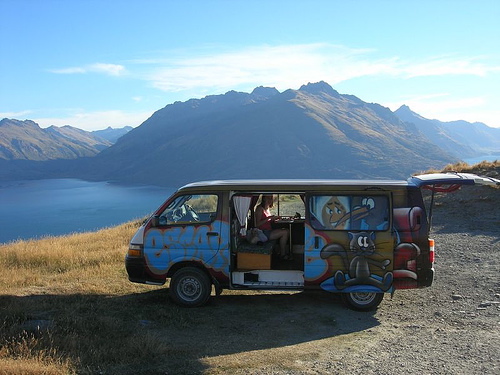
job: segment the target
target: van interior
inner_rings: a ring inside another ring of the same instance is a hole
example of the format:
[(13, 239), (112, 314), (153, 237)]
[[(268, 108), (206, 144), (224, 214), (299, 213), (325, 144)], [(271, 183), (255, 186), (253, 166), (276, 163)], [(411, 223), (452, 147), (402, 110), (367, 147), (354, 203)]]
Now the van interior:
[(255, 209), (262, 201), (262, 193), (246, 194), (236, 194), (232, 196), (231, 223), (231, 282), (234, 287), (271, 288), (289, 289), (302, 287), (304, 283), (303, 273), (304, 269), (304, 230), (305, 214), (304, 195), (289, 193), (282, 194), (276, 193), (272, 194), (273, 198), (273, 205), (270, 209), (270, 213), (281, 218), (272, 223), (273, 229), (286, 229), (288, 233), (287, 247), (284, 251), (287, 255), (286, 259), (282, 257), (279, 242), (275, 240), (256, 238), (252, 235), (255, 228)]

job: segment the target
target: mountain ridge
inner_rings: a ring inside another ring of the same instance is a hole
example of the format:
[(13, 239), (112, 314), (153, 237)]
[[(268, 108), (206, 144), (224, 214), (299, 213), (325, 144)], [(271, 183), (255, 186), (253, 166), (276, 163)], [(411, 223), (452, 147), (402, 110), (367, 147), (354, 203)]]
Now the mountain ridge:
[[(140, 126), (122, 137), (118, 142), (95, 157), (91, 178), (103, 178), (104, 174), (112, 179), (146, 181), (163, 185), (177, 181), (181, 183), (199, 179), (247, 178), (362, 178), (401, 177), (415, 171), (457, 160), (426, 140), (416, 128), (401, 121), (390, 110), (379, 105), (366, 103), (352, 96), (343, 96), (324, 82), (302, 86), (299, 90), (287, 90), (262, 99), (246, 93), (229, 92), (225, 94), (170, 104), (156, 112)], [(187, 107), (191, 108), (188, 115), (182, 110)]]
[(471, 123), (463, 120), (444, 122), (434, 119), (428, 119), (414, 112), (407, 105), (403, 105), (393, 113), (403, 121), (412, 123), (435, 144), (457, 157), (472, 157), (485, 154), (500, 152), (500, 129), (488, 127), (485, 123), (477, 122)]
[[(0, 179), (25, 177), (36, 178), (46, 175), (52, 178), (65, 177), (170, 186), (197, 180), (235, 178), (404, 178), (415, 172), (456, 162), (459, 158), (454, 147), (468, 147), (454, 139), (441, 125), (414, 113), (406, 106), (395, 112), (376, 103), (367, 103), (353, 95), (341, 94), (324, 81), (302, 85), (298, 90), (288, 89), (280, 93), (276, 88), (259, 86), (249, 94), (232, 90), (224, 94), (207, 96), (203, 98), (171, 103), (156, 111), (139, 126), (131, 130), (94, 156), (75, 159), (33, 163), (26, 162), (10, 163), (0, 171)], [(431, 140), (429, 129), (442, 133), (440, 139)], [(471, 153), (477, 152), (470, 145)], [(443, 139), (449, 142), (446, 146)]]
[(64, 159), (74, 159), (82, 157), (93, 157), (103, 150), (111, 146), (121, 136), (133, 128), (131, 127), (116, 129), (108, 128), (104, 130), (91, 132), (67, 125), (61, 127), (51, 126), (44, 129), (32, 120), (20, 120), (4, 118), (0, 122), (0, 159), (9, 160), (27, 160), (38, 161)]
[(10, 160), (15, 159), (40, 161), (56, 159), (74, 159), (80, 157), (94, 156), (104, 149), (112, 145), (109, 141), (95, 136), (86, 131), (69, 126), (65, 126), (60, 128), (53, 126), (46, 129), (40, 128), (38, 124), (30, 120), (21, 121), (10, 119), (2, 119), (0, 122), (0, 159)]
[(134, 128), (131, 126), (127, 126), (120, 128), (113, 128), (110, 126), (105, 129), (93, 131), (91, 133), (101, 138), (103, 138), (107, 140), (113, 144), (122, 136)]

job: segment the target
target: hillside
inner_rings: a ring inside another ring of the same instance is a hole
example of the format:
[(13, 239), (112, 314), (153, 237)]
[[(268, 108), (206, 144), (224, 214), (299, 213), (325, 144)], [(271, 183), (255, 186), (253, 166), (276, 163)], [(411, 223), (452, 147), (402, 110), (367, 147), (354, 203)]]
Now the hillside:
[(91, 132), (92, 134), (105, 139), (114, 144), (119, 138), (134, 128), (130, 126), (126, 126), (122, 128), (115, 128), (109, 127), (105, 129), (101, 130), (93, 131)]
[(408, 122), (413, 124), (429, 139), (434, 143), (446, 151), (459, 158), (479, 156), (492, 153), (495, 154), (499, 152), (500, 148), (500, 129), (495, 128), (491, 128), (482, 123), (471, 123), (464, 121), (458, 121), (444, 122), (437, 120), (426, 119), (414, 112), (407, 106), (404, 105), (394, 112), (402, 121)]
[(370, 104), (350, 95), (341, 95), (324, 82), (302, 86), (299, 90), (288, 90), (280, 93), (274, 88), (257, 88), (251, 94), (231, 91), (225, 94), (173, 103), (156, 112), (140, 126), (125, 135), (114, 145), (93, 158), (83, 174), (90, 179), (106, 179), (172, 186), (195, 180), (237, 178), (405, 178), (414, 170), (442, 166), (457, 159), (430, 142), (414, 125), (402, 122), (388, 109), (376, 104)]
[(110, 146), (111, 142), (85, 131), (69, 126), (58, 127), (52, 126), (46, 129), (42, 129), (35, 122), (28, 120), (22, 121), (10, 119), (4, 119), (0, 121), (0, 159), (9, 160), (18, 160), (41, 161), (61, 159), (71, 159), (94, 156), (104, 149)]
[(483, 124), (458, 121), (448, 123), (426, 119), (403, 106), (395, 112), (375, 103), (367, 103), (352, 95), (341, 95), (325, 82), (303, 85), (299, 90), (288, 90), (280, 92), (274, 88), (258, 87), (250, 93), (230, 91), (222, 95), (211, 95), (204, 98), (172, 103), (157, 111), (138, 128), (108, 129), (96, 132), (88, 132), (70, 127), (41, 129), (33, 121), (2, 120), (0, 128), (0, 180), (55, 178), (74, 178), (167, 186), (171, 187), (197, 180), (244, 178), (407, 178), (413, 171), (438, 168), (466, 157), (473, 157), (496, 152), (500, 149), (500, 129), (490, 128)]

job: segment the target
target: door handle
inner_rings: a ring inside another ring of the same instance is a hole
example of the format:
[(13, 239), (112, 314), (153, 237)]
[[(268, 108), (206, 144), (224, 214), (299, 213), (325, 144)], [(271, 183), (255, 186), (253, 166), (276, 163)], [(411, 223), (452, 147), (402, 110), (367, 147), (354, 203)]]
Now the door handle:
[(217, 236), (220, 234), (217, 232), (207, 232), (207, 236)]

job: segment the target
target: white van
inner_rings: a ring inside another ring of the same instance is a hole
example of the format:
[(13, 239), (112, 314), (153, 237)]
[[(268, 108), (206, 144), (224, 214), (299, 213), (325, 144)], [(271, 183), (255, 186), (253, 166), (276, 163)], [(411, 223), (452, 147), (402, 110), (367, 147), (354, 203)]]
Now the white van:
[[(340, 294), (349, 307), (359, 310), (375, 309), (382, 300), (385, 293), (392, 293), (396, 290), (429, 287), (434, 279), (434, 241), (429, 238), (430, 216), (426, 209), (420, 189), (425, 187), (435, 191), (451, 191), (463, 185), (482, 184), (500, 185), (500, 180), (463, 173), (415, 175), (406, 181), (362, 180), (250, 180), (198, 182), (181, 187), (145, 221), (131, 240), (125, 262), (130, 282), (162, 285), (170, 278), (169, 293), (175, 302), (184, 306), (200, 306), (210, 298), (213, 284), (217, 295), (224, 289), (296, 290), (319, 289)], [(273, 195), (271, 231), (278, 229), (287, 234), (285, 250), (269, 235), (255, 239), (251, 235), (263, 234), (255, 228), (254, 215), (264, 195)], [(289, 253), (285, 258), (281, 257), (284, 250)]]

